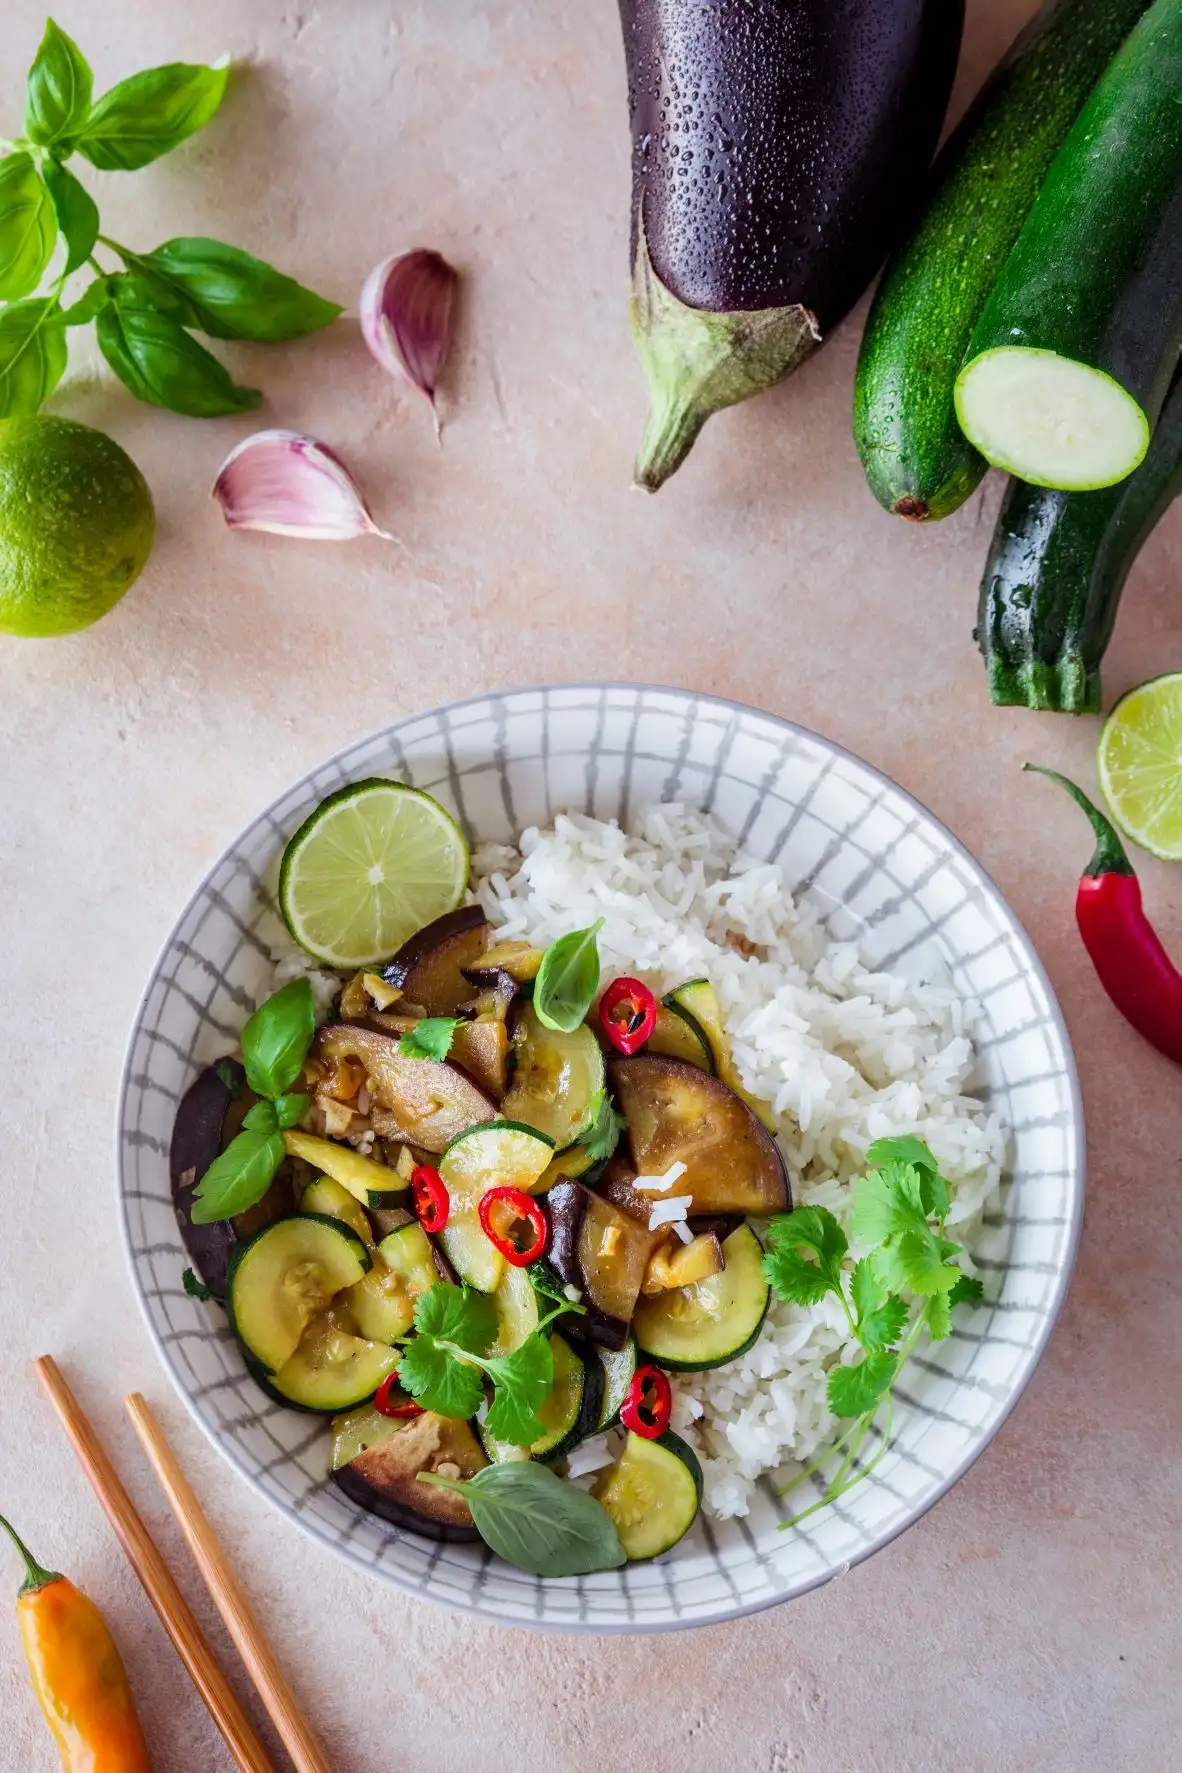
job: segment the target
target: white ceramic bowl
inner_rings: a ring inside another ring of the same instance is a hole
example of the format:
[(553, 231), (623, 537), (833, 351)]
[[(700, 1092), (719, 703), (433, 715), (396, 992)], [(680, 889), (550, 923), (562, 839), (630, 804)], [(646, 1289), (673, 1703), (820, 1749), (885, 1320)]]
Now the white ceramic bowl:
[[(1082, 1214), (1083, 1130), (1075, 1068), (1061, 1016), (1038, 958), (995, 887), (954, 838), (917, 802), (853, 755), (790, 723), (710, 696), (625, 685), (577, 685), (492, 695), (414, 716), (339, 753), (267, 808), (217, 861), (184, 910), (156, 965), (132, 1030), (119, 1109), (118, 1154), (124, 1234), (151, 1337), (194, 1418), (234, 1468), (307, 1534), (393, 1585), (499, 1621), (597, 1633), (657, 1630), (726, 1620), (805, 1592), (884, 1546), (941, 1497), (990, 1441), (1025, 1387), (1049, 1335), (1067, 1286)], [(977, 1039), (984, 1091), (1013, 1131), (1003, 1202), (973, 1253), (986, 1279), (987, 1306), (912, 1364), (889, 1449), (869, 1478), (796, 1530), (777, 1531), (788, 1508), (764, 1486), (745, 1520), (700, 1524), (664, 1559), (590, 1577), (543, 1582), (493, 1559), (479, 1546), (437, 1545), (357, 1511), (328, 1480), (327, 1427), (268, 1401), (253, 1384), (220, 1310), (187, 1297), (180, 1282), (186, 1262), (170, 1197), (167, 1154), (175, 1106), (200, 1065), (232, 1047), (247, 1013), (269, 984), (268, 934), (277, 930), (270, 886), (284, 842), (319, 800), (342, 784), (379, 773), (426, 788), (452, 810), (471, 838), (503, 841), (567, 808), (626, 821), (643, 805), (679, 797), (709, 810), (759, 858), (780, 860), (792, 886), (821, 897), (836, 934), (856, 932), (883, 965), (939, 955), (957, 986), (983, 1006)]]

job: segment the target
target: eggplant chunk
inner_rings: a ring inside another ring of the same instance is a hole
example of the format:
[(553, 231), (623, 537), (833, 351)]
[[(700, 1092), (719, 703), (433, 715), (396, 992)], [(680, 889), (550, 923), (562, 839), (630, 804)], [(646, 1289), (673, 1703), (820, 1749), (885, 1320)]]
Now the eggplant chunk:
[(548, 1258), (563, 1280), (580, 1288), (586, 1316), (570, 1321), (569, 1334), (584, 1333), (603, 1347), (619, 1350), (625, 1346), (632, 1316), (654, 1248), (670, 1236), (666, 1227), (653, 1234), (644, 1224), (575, 1180), (556, 1183), (547, 1196), (551, 1228)]
[(496, 1116), (495, 1102), (461, 1072), (445, 1062), (403, 1056), (396, 1036), (341, 1022), (322, 1029), (314, 1042), (313, 1056), (330, 1063), (356, 1057), (365, 1069), (368, 1087), (376, 1105), (370, 1112), (370, 1123), (380, 1135), (404, 1138), (432, 1154), (440, 1153), (457, 1133)]
[(654, 491), (680, 464), (708, 415), (770, 386), (797, 367), (852, 306), (895, 241), (916, 215), (955, 73), (964, 13), (963, 0), (715, 0), (620, 0), (633, 148), (632, 214), (633, 330), (653, 396), (653, 411), (637, 465), (637, 484)]
[(448, 1468), (446, 1475), (468, 1479), (489, 1462), (469, 1424), (428, 1411), (408, 1422), (395, 1433), (362, 1451), (347, 1465), (333, 1473), (333, 1479), (346, 1495), (361, 1507), (395, 1525), (437, 1540), (460, 1542), (478, 1539), (467, 1503), (461, 1495), (440, 1486), (417, 1482), (417, 1473)]
[(609, 1061), (609, 1083), (627, 1120), (632, 1161), (637, 1175), (662, 1176), (677, 1161), (687, 1166), (672, 1192), (692, 1196), (689, 1214), (737, 1213), (763, 1216), (790, 1210), (791, 1200), (786, 1168), (774, 1140), (748, 1106), (725, 1083), (684, 1062), (643, 1054)]
[(454, 1063), (468, 1073), (480, 1088), (498, 1100), (504, 1095), (507, 1085), (507, 1067), (509, 1044), (507, 1027), (504, 1021), (494, 1019), (461, 1023), (455, 1030), (450, 1056)]
[(478, 907), (462, 907), (433, 921), (405, 943), (381, 974), (384, 981), (400, 990), (405, 1001), (419, 1008), (427, 1017), (454, 1016), (472, 997), (472, 984), (464, 977), (463, 968), (475, 966), (487, 947), (489, 928), (484, 912)]
[(227, 1267), (237, 1239), (232, 1222), (224, 1221), (195, 1226), (191, 1219), (192, 1197), (199, 1181), (222, 1150), (227, 1118), (236, 1094), (245, 1088), (245, 1072), (236, 1061), (224, 1060), (200, 1073), (180, 1102), (174, 1124), (170, 1150), (170, 1176), (174, 1209), (184, 1244), (201, 1279), (218, 1300), (224, 1299)]

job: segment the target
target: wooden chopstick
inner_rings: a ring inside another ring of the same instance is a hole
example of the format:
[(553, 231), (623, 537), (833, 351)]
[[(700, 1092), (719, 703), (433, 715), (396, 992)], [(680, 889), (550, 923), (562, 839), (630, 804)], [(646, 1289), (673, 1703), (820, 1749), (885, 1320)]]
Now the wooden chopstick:
[(135, 1392), (125, 1399), (125, 1406), (213, 1600), (261, 1696), (278, 1733), (298, 1773), (330, 1773), (329, 1764), (216, 1535), (149, 1404)]
[(33, 1367), (49, 1396), (64, 1429), (134, 1571), (242, 1773), (276, 1773), (276, 1769), (225, 1676), (196, 1619), (117, 1474), (88, 1419), (52, 1356), (41, 1356)]

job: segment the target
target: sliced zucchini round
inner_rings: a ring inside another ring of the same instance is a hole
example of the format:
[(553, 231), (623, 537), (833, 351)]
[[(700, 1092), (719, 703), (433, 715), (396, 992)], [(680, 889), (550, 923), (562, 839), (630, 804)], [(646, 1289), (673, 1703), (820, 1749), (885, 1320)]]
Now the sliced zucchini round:
[(276, 1372), (293, 1356), (309, 1323), (323, 1311), (333, 1296), (361, 1280), (371, 1267), (371, 1257), (358, 1234), (337, 1218), (301, 1213), (271, 1223), (238, 1247), (231, 1260), (227, 1282), (227, 1307), (231, 1325), (250, 1355), (268, 1372)]
[[(667, 996), (664, 1003), (694, 1023), (704, 1037), (712, 1059), (710, 1069), (749, 1106), (765, 1127), (774, 1132), (775, 1126), (768, 1105), (760, 1102), (746, 1091), (739, 1079), (733, 1060), (730, 1040), (715, 990), (709, 980), (702, 978), (684, 982)], [(645, 1051), (659, 1051), (651, 1043), (646, 1043)]]
[(514, 1025), (513, 1046), (515, 1065), (511, 1085), (502, 1105), (505, 1115), (534, 1127), (551, 1139), (559, 1152), (572, 1144), (585, 1123), (593, 1100), (605, 1086), (604, 1056), (593, 1030), (585, 1022), (568, 1033), (545, 1028), (531, 1005), (524, 1005)]
[(675, 1546), (694, 1523), (699, 1508), (703, 1484), (701, 1467), (692, 1449), (671, 1430), (655, 1440), (629, 1433), (621, 1458), (599, 1478), (592, 1491), (613, 1521), (629, 1561), (639, 1561), (655, 1557)]
[(378, 1247), (378, 1255), (387, 1268), (400, 1276), (413, 1303), (439, 1281), (440, 1277), (429, 1238), (418, 1222), (409, 1222), (397, 1228), (384, 1237)]
[(352, 1193), (327, 1175), (320, 1175), (312, 1181), (304, 1191), (300, 1199), (300, 1212), (338, 1219), (353, 1229), (367, 1247), (372, 1249), (375, 1242), (373, 1230), (366, 1212)]
[(615, 1422), (638, 1366), (638, 1354), (635, 1340), (630, 1336), (619, 1351), (596, 1346), (595, 1350), (603, 1371), (604, 1383), (598, 1429), (603, 1430)]
[(405, 1425), (403, 1420), (391, 1418), (378, 1412), (371, 1403), (367, 1403), (336, 1417), (332, 1424), (333, 1442), (330, 1467), (334, 1472), (349, 1464), (361, 1453), (380, 1445)]
[(744, 1223), (722, 1242), (724, 1269), (699, 1282), (661, 1294), (639, 1298), (633, 1318), (633, 1329), (641, 1355), (671, 1370), (697, 1371), (719, 1366), (743, 1353), (759, 1334), (768, 1307), (769, 1287), (762, 1268), (763, 1249), (751, 1229)]
[(537, 1328), (540, 1315), (538, 1298), (526, 1269), (506, 1264), (505, 1271), (493, 1297), (493, 1304), (497, 1315), (498, 1331), (494, 1342), (487, 1352), (490, 1359), (505, 1356), (517, 1350)]
[(310, 1322), (292, 1356), (263, 1382), (265, 1389), (285, 1402), (305, 1411), (334, 1414), (353, 1409), (373, 1396), (384, 1378), (398, 1367), (399, 1350), (349, 1334), (340, 1325), (333, 1313), (325, 1313)]
[(440, 1173), (450, 1196), (449, 1219), (438, 1240), (460, 1280), (482, 1292), (495, 1293), (507, 1266), (503, 1257), (485, 1234), (479, 1222), (479, 1199), (491, 1187), (514, 1186), (535, 1193), (553, 1155), (553, 1142), (532, 1128), (506, 1119), (487, 1122), (459, 1134), (448, 1146), (440, 1162)]
[(654, 1031), (645, 1044), (645, 1050), (692, 1064), (709, 1073), (715, 1070), (713, 1052), (706, 1032), (692, 1010), (681, 1002), (679, 994), (686, 991), (692, 993), (706, 981), (691, 981), (666, 995), (658, 1006)]
[(337, 1303), (359, 1335), (365, 1340), (390, 1345), (406, 1335), (411, 1329), (414, 1319), (414, 1302), (402, 1277), (387, 1267), (379, 1258), (369, 1273), (339, 1296)]
[(535, 1459), (554, 1460), (564, 1456), (590, 1434), (597, 1432), (603, 1386), (602, 1370), (592, 1361), (584, 1361), (560, 1333), (549, 1336), (554, 1362), (554, 1378), (550, 1393), (537, 1412), (545, 1427), (544, 1434), (527, 1448), (498, 1440), (479, 1425), (480, 1436), (490, 1462), (497, 1463)]

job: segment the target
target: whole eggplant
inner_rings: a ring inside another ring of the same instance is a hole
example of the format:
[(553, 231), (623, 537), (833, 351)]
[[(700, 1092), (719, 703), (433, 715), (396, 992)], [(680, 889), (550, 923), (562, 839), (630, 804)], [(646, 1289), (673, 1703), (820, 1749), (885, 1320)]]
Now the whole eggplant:
[(939, 134), (955, 71), (964, 16), (964, 0), (620, 0), (633, 144), (631, 320), (653, 404), (636, 466), (636, 485), (655, 491), (683, 461), (707, 417), (780, 381), (822, 342), (860, 295), (923, 199), (927, 169)]

